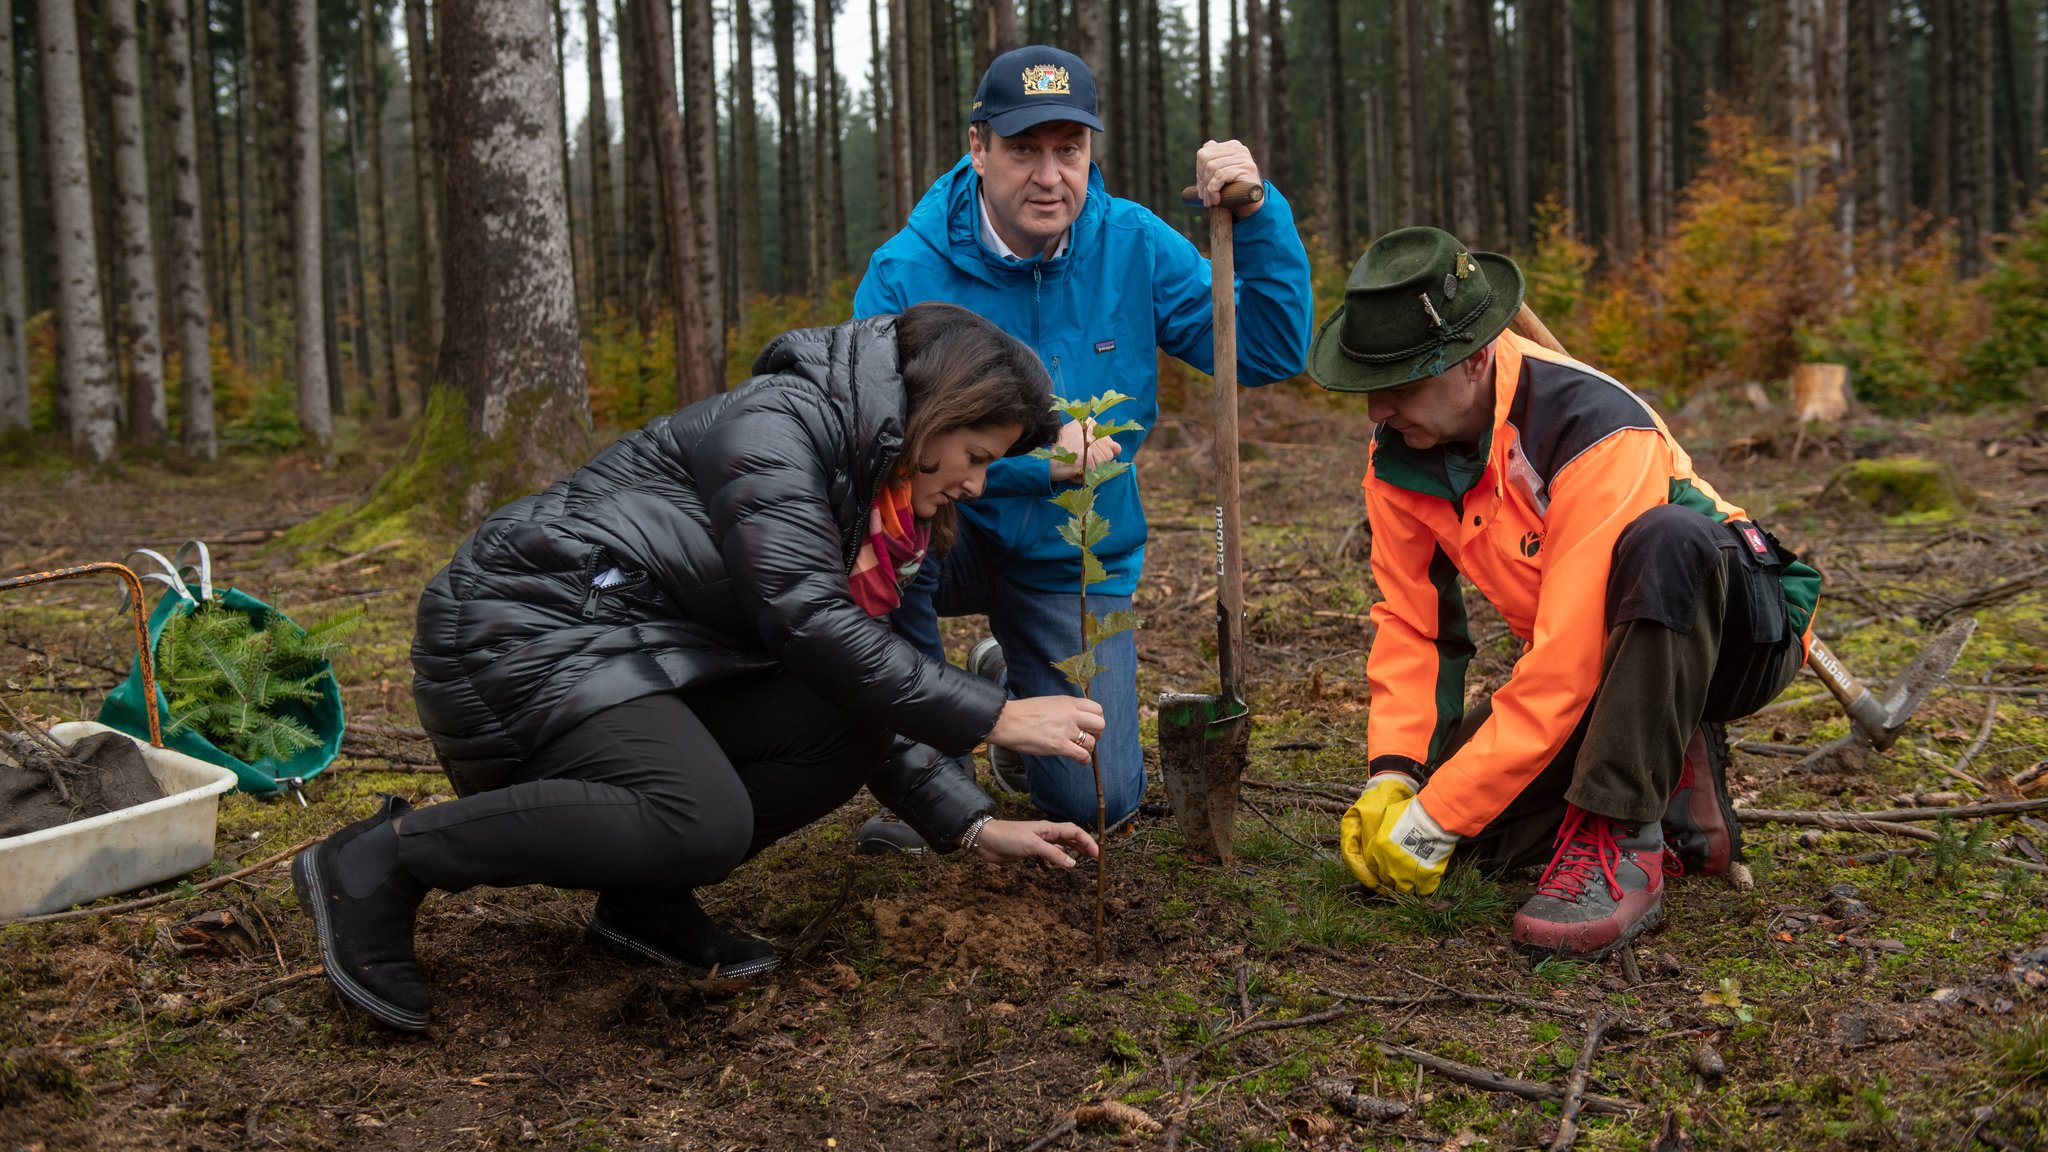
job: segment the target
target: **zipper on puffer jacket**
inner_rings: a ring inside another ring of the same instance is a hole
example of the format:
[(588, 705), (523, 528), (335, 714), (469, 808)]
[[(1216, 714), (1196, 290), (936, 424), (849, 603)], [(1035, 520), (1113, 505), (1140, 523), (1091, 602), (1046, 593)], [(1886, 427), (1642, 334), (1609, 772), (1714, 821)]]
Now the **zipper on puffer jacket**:
[(601, 545), (594, 547), (586, 559), (581, 577), (584, 593), (580, 608), (580, 616), (587, 621), (597, 617), (599, 603), (604, 590), (597, 585), (596, 580), (598, 574), (604, 570), (605, 549)]
[(898, 456), (889, 456), (882, 461), (882, 465), (877, 472), (877, 478), (865, 502), (862, 506), (844, 558), (845, 571), (850, 577), (858, 561), (861, 547), (866, 537), (865, 530), (872, 515), (873, 508)]

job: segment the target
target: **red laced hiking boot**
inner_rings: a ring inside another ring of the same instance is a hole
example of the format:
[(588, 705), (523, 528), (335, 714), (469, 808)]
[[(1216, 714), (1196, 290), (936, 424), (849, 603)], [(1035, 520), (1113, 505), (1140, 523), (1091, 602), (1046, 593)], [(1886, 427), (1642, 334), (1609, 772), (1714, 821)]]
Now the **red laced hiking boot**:
[(1526, 902), (1513, 920), (1513, 939), (1534, 951), (1595, 960), (1656, 924), (1660, 920), (1664, 869), (1663, 841), (1657, 824), (1646, 824), (1632, 831), (1620, 822), (1572, 806), (1560, 830), (1557, 850), (1538, 883), (1538, 893)]
[(1696, 730), (1683, 758), (1680, 778), (1661, 822), (1667, 857), (1675, 861), (1679, 874), (1718, 876), (1727, 874), (1731, 863), (1742, 859), (1741, 827), (1726, 786), (1726, 749), (1710, 745), (1710, 734), (1704, 726)]

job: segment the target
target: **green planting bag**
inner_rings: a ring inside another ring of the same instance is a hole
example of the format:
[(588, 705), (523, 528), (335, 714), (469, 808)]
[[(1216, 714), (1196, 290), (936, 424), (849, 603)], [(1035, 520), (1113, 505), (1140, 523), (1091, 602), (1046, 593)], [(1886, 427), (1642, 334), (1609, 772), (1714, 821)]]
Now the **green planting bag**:
[[(313, 741), (309, 746), (282, 749), (247, 761), (220, 747), (189, 720), (174, 714), (161, 679), (155, 688), (164, 746), (236, 772), (241, 790), (266, 796), (300, 784), (324, 770), (338, 754), (344, 731), (343, 701), (330, 663), (323, 658), (291, 682), (301, 685), (298, 699), (273, 699), (261, 707), (262, 713), (291, 724), (296, 742)], [(296, 637), (306, 632), (271, 606), (231, 587), (216, 596), (202, 567), (197, 589), (188, 586), (174, 574), (168, 579), (151, 574), (169, 588), (148, 619), (148, 645), (159, 678), (164, 667), (161, 640), (166, 627), (179, 618), (192, 616), (204, 602), (243, 615), (255, 630), (293, 629)], [(147, 741), (149, 734), (140, 654), (129, 674), (109, 695), (98, 716), (100, 722)], [(254, 688), (258, 696), (268, 696), (269, 679), (246, 673), (262, 682)]]

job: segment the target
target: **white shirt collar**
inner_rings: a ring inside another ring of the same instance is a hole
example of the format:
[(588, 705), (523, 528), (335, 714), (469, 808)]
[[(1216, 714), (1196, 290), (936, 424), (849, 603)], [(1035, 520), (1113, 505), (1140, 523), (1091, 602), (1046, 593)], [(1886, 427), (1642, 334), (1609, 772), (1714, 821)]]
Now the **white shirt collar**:
[[(1005, 260), (1020, 262), (1028, 259), (1017, 254), (1000, 236), (994, 228), (986, 206), (985, 198), (977, 185), (976, 198), (979, 214), (979, 238), (982, 245)], [(1070, 244), (1072, 230), (1070, 226), (1062, 235), (1053, 253), (1048, 259), (1056, 259), (1064, 255)]]

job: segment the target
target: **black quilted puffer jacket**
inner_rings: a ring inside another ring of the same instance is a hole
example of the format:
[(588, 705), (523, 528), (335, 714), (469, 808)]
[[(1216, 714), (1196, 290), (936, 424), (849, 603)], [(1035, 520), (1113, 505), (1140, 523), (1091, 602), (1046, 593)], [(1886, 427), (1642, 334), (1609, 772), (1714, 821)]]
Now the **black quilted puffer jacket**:
[[(934, 844), (946, 848), (991, 801), (939, 753), (965, 753), (991, 729), (1004, 702), (996, 685), (924, 656), (854, 604), (848, 584), (872, 505), (903, 447), (905, 396), (897, 359), (893, 316), (783, 334), (761, 352), (752, 378), (732, 390), (648, 423), (548, 490), (514, 502), (490, 516), (431, 583), (420, 601), (413, 655), (417, 710), (459, 792), (466, 794), (502, 785), (512, 768), (557, 734), (596, 711), (636, 697), (783, 667), (848, 713), (899, 733), (891, 754), (869, 780), (869, 789)], [(624, 583), (598, 591), (593, 578), (612, 567), (624, 573)]]

